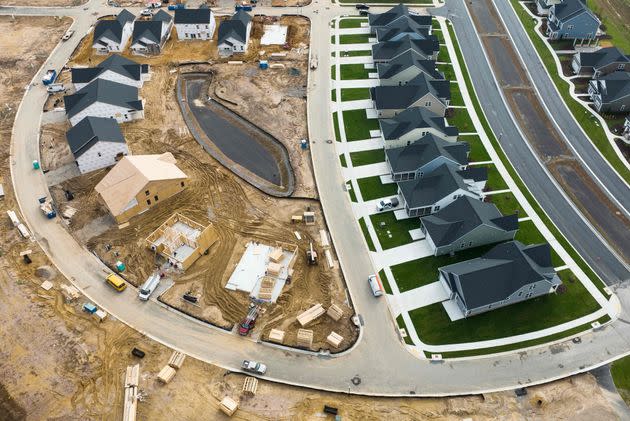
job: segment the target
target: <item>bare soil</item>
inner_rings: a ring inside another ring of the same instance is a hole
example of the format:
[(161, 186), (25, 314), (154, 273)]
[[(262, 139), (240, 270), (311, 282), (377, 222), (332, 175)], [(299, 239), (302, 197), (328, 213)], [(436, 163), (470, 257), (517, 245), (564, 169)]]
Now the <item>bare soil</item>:
[(79, 6), (83, 4), (87, 3), (88, 0), (0, 0), (0, 6), (24, 6), (47, 7), (52, 7), (56, 6), (67, 7)]

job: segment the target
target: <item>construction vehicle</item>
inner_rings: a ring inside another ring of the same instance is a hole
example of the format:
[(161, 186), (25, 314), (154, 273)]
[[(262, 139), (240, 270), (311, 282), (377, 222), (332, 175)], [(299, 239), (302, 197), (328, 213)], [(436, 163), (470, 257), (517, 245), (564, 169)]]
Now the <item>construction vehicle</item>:
[(309, 244), (309, 248), (306, 252), (307, 262), (310, 265), (316, 265), (318, 257), (316, 252), (314, 251), (313, 246), (311, 241)]
[(244, 360), (242, 364), (241, 368), (245, 371), (262, 375), (266, 373), (266, 365), (255, 361), (248, 360)]
[(44, 214), (49, 219), (56, 217), (56, 212), (53, 206), (52, 201), (51, 199), (45, 196), (40, 198), (39, 197), (40, 208)]
[(258, 314), (259, 310), (257, 306), (253, 306), (249, 311), (247, 315), (241, 322), (239, 326), (239, 334), (242, 336), (247, 336), (250, 331), (254, 328)]

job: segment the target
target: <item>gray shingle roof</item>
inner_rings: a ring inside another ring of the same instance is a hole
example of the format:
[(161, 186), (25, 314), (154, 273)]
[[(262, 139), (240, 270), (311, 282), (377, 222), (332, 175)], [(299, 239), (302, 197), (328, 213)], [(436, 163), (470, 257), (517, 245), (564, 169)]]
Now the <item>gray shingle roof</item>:
[(494, 204), (485, 202), (466, 196), (462, 196), (449, 205), (432, 215), (421, 218), (424, 227), (434, 243), (437, 247), (449, 245), (473, 230), (482, 225), (487, 225), (503, 231), (516, 231), (518, 228), (518, 214), (503, 216)]
[(407, 16), (413, 19), (417, 23), (423, 25), (431, 25), (431, 16), (427, 15), (420, 15), (410, 14), (407, 6), (403, 4), (398, 4), (388, 11), (380, 14), (376, 14), (370, 13), (368, 20), (370, 26), (382, 26), (390, 24), (395, 20), (403, 16)]
[(578, 52), (580, 63), (581, 66), (592, 67), (597, 69), (616, 62), (621, 63), (630, 63), (630, 57), (626, 56), (618, 47), (608, 47), (592, 52)]
[(99, 141), (115, 142), (122, 143), (126, 142), (118, 124), (115, 119), (96, 117), (86, 117), (73, 127), (67, 131), (66, 136), (70, 149), (75, 158), (78, 158)]
[(552, 9), (556, 18), (561, 21), (564, 21), (577, 15), (583, 12), (587, 12), (589, 14), (594, 18), (597, 19), (586, 5), (585, 3), (580, 0), (563, 0), (562, 2), (554, 5)]
[(156, 44), (160, 44), (162, 35), (162, 25), (168, 25), (172, 20), (172, 16), (160, 9), (149, 21), (137, 21), (134, 26), (132, 37), (132, 43), (138, 42), (142, 43), (141, 39), (144, 38), (151, 41)]
[(470, 146), (467, 142), (449, 142), (431, 134), (427, 134), (412, 144), (398, 148), (393, 148), (384, 150), (393, 173), (397, 173), (414, 171), (431, 162), (438, 157), (442, 156), (460, 165), (467, 165)]
[[(468, 190), (468, 185), (464, 182), (463, 171), (458, 171), (450, 166), (443, 164), (430, 173), (414, 180), (399, 182), (398, 186), (409, 208), (419, 208), (433, 205), (442, 199), (450, 195), (459, 189)], [(480, 168), (482, 171), (486, 168)]]
[(409, 50), (413, 51), (424, 58), (431, 57), (434, 53), (439, 51), (439, 43), (438, 38), (432, 35), (425, 39), (421, 40), (413, 39), (406, 34), (402, 39), (395, 41), (380, 42), (376, 44), (372, 45), (372, 55), (375, 60), (390, 60)]
[(445, 119), (423, 108), (418, 107), (414, 107), (408, 109), (389, 119), (380, 119), (379, 122), (385, 140), (397, 139), (415, 129), (432, 128), (446, 136), (457, 136), (459, 132), (455, 126), (446, 126)]
[(440, 100), (446, 105), (445, 101), (450, 99), (450, 82), (446, 80), (435, 80), (429, 79), (423, 72), (407, 84), (402, 86), (378, 86), (370, 89), (371, 97), (375, 102), (376, 109), (380, 110), (391, 109), (402, 109), (409, 108), (414, 102), (430, 93)]
[(128, 22), (132, 22), (135, 20), (135, 16), (127, 10), (123, 9), (114, 20), (99, 20), (96, 24), (94, 30), (94, 41), (95, 43), (103, 36), (113, 41), (120, 42), (122, 37), (122, 32), (124, 25)]
[(233, 38), (244, 43), (247, 38), (247, 26), (252, 20), (251, 16), (243, 10), (239, 10), (228, 20), (225, 20), (220, 23), (218, 31), (218, 43), (219, 45), (225, 42), (229, 38)]
[(598, 87), (598, 91), (601, 96), (603, 103), (610, 103), (621, 99), (630, 95), (630, 73), (620, 71), (611, 73), (596, 80), (596, 83)]
[[(468, 309), (472, 309), (489, 305), (505, 299), (523, 287), (535, 282), (546, 280), (552, 285), (561, 283), (555, 272), (551, 262), (551, 250), (549, 244), (530, 245), (526, 246), (517, 241), (510, 241), (494, 247), (482, 257), (445, 266), (439, 269), (441, 273), (445, 275), (451, 287), (460, 297)], [(457, 279), (454, 275), (458, 275)]]
[(74, 94), (70, 95), (64, 96), (64, 103), (67, 116), (72, 117), (92, 104), (97, 102), (101, 102), (126, 108), (136, 110), (142, 110), (142, 103), (138, 98), (138, 89), (131, 86), (101, 79), (97, 79), (84, 87)]
[(142, 69), (142, 65), (123, 57), (118, 54), (114, 54), (104, 60), (98, 65), (92, 68), (71, 68), (72, 83), (88, 83), (102, 73), (108, 70), (137, 81), (141, 80)]
[(212, 18), (211, 12), (209, 8), (200, 8), (198, 9), (179, 9), (175, 10), (174, 23), (177, 24), (209, 24)]
[(403, 17), (388, 25), (383, 27), (378, 27), (375, 32), (379, 42), (384, 42), (392, 40), (395, 37), (402, 34), (406, 34), (415, 39), (430, 39), (429, 29), (418, 24), (412, 19), (408, 17)]
[(377, 71), (380, 79), (388, 79), (413, 66), (417, 67), (420, 71), (425, 73), (433, 79), (444, 79), (444, 75), (438, 71), (434, 60), (426, 60), (421, 56), (412, 51), (407, 51), (389, 62), (390, 63), (381, 63), (377, 64)]

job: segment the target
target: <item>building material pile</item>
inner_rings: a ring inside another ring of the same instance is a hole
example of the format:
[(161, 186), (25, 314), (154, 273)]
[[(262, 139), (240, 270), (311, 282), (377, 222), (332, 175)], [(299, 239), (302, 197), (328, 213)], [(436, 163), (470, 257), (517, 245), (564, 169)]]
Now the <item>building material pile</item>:
[(312, 346), (313, 338), (313, 330), (299, 329), (297, 333), (297, 345), (298, 347), (309, 348)]
[(339, 321), (343, 315), (343, 311), (340, 307), (335, 304), (333, 304), (328, 308), (327, 313), (327, 315), (333, 319), (335, 321)]
[(343, 341), (343, 337), (335, 332), (333, 332), (335, 331), (331, 332), (329, 336), (327, 337), (326, 342), (335, 348), (338, 348), (342, 341)]
[(271, 329), (270, 333), (269, 334), (269, 341), (274, 342), (281, 344), (283, 343), (285, 335), (285, 331), (277, 329)]
[(181, 368), (186, 357), (184, 354), (178, 351), (174, 351), (169, 360), (168, 365), (169, 366), (177, 370)]
[(278, 263), (282, 260), (283, 255), (282, 248), (278, 247), (276, 247), (270, 252), (268, 256), (271, 262)]
[(249, 376), (245, 378), (245, 379), (242, 390), (242, 393), (248, 395), (253, 396), (256, 394), (258, 385), (258, 379), (254, 377), (249, 377)]
[(275, 279), (267, 276), (265, 276), (261, 282), (260, 289), (258, 295), (258, 299), (268, 301), (272, 299), (274, 287), (275, 287), (276, 281)]
[(139, 377), (139, 364), (127, 367), (126, 371), (124, 389), (124, 402), (123, 421), (135, 421), (136, 419)]
[(236, 401), (231, 398), (226, 396), (221, 401), (219, 406), (222, 412), (224, 412), (226, 415), (231, 416), (235, 413), (238, 408), (238, 404)]
[(165, 384), (168, 384), (176, 374), (176, 370), (168, 365), (167, 365), (159, 372), (157, 377), (159, 381)]
[(325, 314), (325, 311), (320, 302), (302, 313), (297, 316), (298, 321), (302, 327), (305, 327), (314, 321), (318, 318)]

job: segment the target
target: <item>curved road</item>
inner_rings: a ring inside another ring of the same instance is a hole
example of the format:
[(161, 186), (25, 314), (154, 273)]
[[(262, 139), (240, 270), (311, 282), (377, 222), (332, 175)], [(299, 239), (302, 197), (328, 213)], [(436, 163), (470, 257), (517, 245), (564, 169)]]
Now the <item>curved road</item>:
[[(357, 311), (362, 317), (364, 325), (360, 339), (352, 350), (335, 358), (313, 356), (296, 351), (261, 345), (198, 322), (153, 301), (140, 303), (131, 289), (122, 294), (115, 293), (102, 280), (108, 269), (75, 241), (58, 221), (44, 219), (35, 200), (46, 191), (44, 175), (31, 169), (31, 161), (38, 158), (38, 140), (39, 124), (33, 124), (33, 116), (40, 116), (47, 93), (39, 85), (28, 90), (17, 113), (13, 132), (11, 169), (15, 192), (24, 218), (42, 247), (62, 273), (76, 285), (92, 300), (125, 323), (156, 340), (204, 361), (237, 371), (243, 358), (258, 359), (268, 364), (268, 380), (332, 391), (389, 396), (438, 396), (486, 392), (544, 382), (581, 372), (629, 352), (630, 325), (620, 320), (599, 331), (583, 335), (581, 344), (566, 343), (560, 348), (541, 347), (518, 353), (435, 364), (415, 357), (407, 351), (399, 340), (385, 300), (375, 300), (365, 283), (372, 266), (362, 235), (355, 221), (343, 187), (343, 180), (334, 146), (322, 141), (332, 137), (332, 124), (327, 111), (330, 86), (329, 21), (346, 10), (333, 5), (322, 8), (315, 3), (302, 11), (312, 19), (312, 52), (319, 58), (319, 70), (312, 72), (309, 81), (309, 131), (313, 142), (311, 151), (320, 195), (331, 233)], [(85, 8), (63, 9), (0, 9), (0, 13), (69, 15), (78, 18), (73, 27), (78, 32), (70, 42), (60, 44), (47, 63), (59, 69), (64, 65), (81, 37), (88, 31), (97, 14), (111, 13), (108, 8), (92, 1)], [(630, 302), (630, 294), (621, 288), (618, 292), (621, 302)], [(257, 13), (278, 14), (282, 10), (258, 8)], [(356, 385), (350, 380), (360, 378), (360, 383)]]

